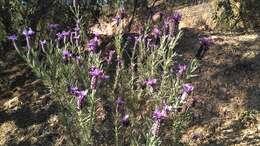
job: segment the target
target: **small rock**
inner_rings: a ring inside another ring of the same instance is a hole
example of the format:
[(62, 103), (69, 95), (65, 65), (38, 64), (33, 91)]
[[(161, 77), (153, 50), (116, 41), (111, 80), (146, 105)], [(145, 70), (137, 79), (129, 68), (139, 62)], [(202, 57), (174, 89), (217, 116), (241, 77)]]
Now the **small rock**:
[(155, 23), (159, 22), (162, 18), (162, 15), (164, 15), (160, 12), (155, 13), (152, 17), (152, 21)]
[(51, 127), (53, 127), (58, 124), (59, 120), (57, 115), (53, 115), (49, 118), (48, 122)]
[(5, 110), (15, 108), (13, 107), (20, 106), (22, 103), (17, 96), (9, 100), (4, 103), (4, 108)]

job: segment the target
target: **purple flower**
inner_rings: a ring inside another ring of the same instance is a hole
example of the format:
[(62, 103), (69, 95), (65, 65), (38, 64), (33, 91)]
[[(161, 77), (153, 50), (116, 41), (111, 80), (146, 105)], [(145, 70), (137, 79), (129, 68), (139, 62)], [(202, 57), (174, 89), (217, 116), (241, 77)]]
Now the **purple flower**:
[(72, 56), (72, 55), (73, 54), (68, 51), (67, 50), (63, 50), (63, 59), (67, 59)]
[(208, 48), (209, 48), (209, 46), (213, 44), (213, 40), (210, 38), (206, 37), (202, 37), (201, 39), (200, 37), (200, 42), (203, 47)]
[(121, 17), (120, 16), (116, 16), (115, 19), (116, 23), (116, 27), (117, 25), (118, 27), (121, 20)]
[(36, 33), (30, 28), (30, 27), (23, 30), (23, 34), (26, 38), (26, 40), (27, 48), (30, 49), (31, 48), (29, 40), (30, 36), (34, 35)]
[(156, 26), (155, 25), (152, 31), (152, 33), (156, 39), (157, 38), (161, 35), (161, 33), (160, 29)]
[(116, 101), (114, 102), (118, 105), (122, 105), (126, 103), (125, 102), (122, 97), (118, 97)]
[(57, 39), (60, 40), (63, 38), (63, 34), (59, 32), (60, 33), (58, 33), (55, 35), (59, 38)]
[(153, 117), (156, 121), (160, 121), (166, 119), (167, 117), (167, 111), (166, 113), (165, 109), (161, 110), (157, 107), (153, 113)]
[(68, 92), (72, 94), (77, 97), (77, 107), (78, 109), (82, 109), (83, 107), (83, 105), (85, 101), (85, 97), (87, 96), (88, 90), (80, 90), (76, 87), (69, 87)]
[(42, 46), (47, 44), (46, 40), (40, 40), (41, 47)]
[(78, 91), (80, 90), (76, 87), (69, 87), (68, 92), (72, 94), (76, 94), (77, 90)]
[(168, 35), (170, 31), (170, 26), (169, 25), (170, 23), (168, 18), (166, 18), (165, 20), (164, 18), (163, 30), (165, 35)]
[(183, 91), (187, 93), (191, 93), (194, 89), (194, 87), (191, 83), (187, 83), (183, 85)]
[(82, 109), (84, 102), (84, 100), (88, 92), (87, 90), (84, 90), (80, 91), (76, 91), (77, 101), (77, 105), (78, 109)]
[(130, 122), (129, 117), (129, 115), (128, 114), (124, 115), (121, 119), (121, 124), (126, 127), (129, 126)]
[(88, 45), (87, 46), (87, 50), (90, 52), (95, 53), (98, 46), (99, 40), (99, 34), (98, 33), (94, 33), (94, 38), (90, 40), (89, 41)]
[(90, 71), (89, 72), (89, 73), (91, 77), (91, 89), (96, 89), (97, 87), (97, 86), (99, 79), (104, 80), (108, 79), (109, 77), (106, 75), (104, 75), (103, 71), (99, 69), (96, 67), (91, 67)]
[(156, 85), (157, 81), (157, 79), (146, 79), (143, 83), (147, 86), (154, 87)]
[(89, 74), (93, 77), (98, 77), (103, 75), (103, 71), (99, 69), (96, 67), (92, 67), (90, 70)]
[(126, 17), (125, 9), (124, 8), (120, 8), (120, 9), (116, 17), (115, 18), (116, 24), (118, 27), (120, 22), (123, 18), (124, 20), (125, 15)]
[(194, 86), (190, 83), (187, 83), (183, 85), (183, 92), (181, 96), (182, 97), (179, 97), (181, 103), (185, 103), (184, 102), (187, 98), (190, 93), (194, 90)]
[(180, 22), (182, 17), (180, 13), (176, 12), (172, 15), (172, 20), (173, 20), (175, 24), (179, 24), (179, 22)]
[(15, 35), (11, 35), (6, 37), (8, 38), (6, 39), (13, 41), (17, 40), (18, 37)]
[(31, 28), (30, 26), (28, 29), (24, 29), (23, 32), (22, 32), (25, 37), (29, 37), (35, 34), (35, 33)]
[(69, 36), (71, 33), (70, 31), (62, 31), (62, 35), (65, 37)]
[(58, 24), (54, 24), (50, 23), (49, 25), (48, 23), (48, 28), (54, 30), (58, 29), (60, 25)]
[(98, 42), (96, 40), (92, 39), (91, 39), (88, 44), (87, 50), (90, 52), (95, 53), (98, 45)]
[(176, 72), (177, 76), (181, 77), (180, 76), (187, 70), (187, 65), (183, 64), (179, 64), (178, 66), (177, 73)]
[(82, 58), (80, 55), (76, 55), (75, 58), (76, 62), (79, 64)]
[(45, 45), (47, 44), (46, 40), (40, 40), (41, 50), (42, 48), (43, 52), (46, 52), (44, 46)]
[(163, 111), (165, 111), (167, 113), (171, 111), (172, 110), (172, 106), (170, 106), (166, 104), (163, 106)]

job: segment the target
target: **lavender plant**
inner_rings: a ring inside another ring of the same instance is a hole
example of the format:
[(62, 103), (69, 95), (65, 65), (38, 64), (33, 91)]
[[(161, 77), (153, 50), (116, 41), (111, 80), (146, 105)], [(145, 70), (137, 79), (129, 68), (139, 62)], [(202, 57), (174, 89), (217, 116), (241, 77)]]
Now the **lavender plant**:
[[(55, 29), (57, 25), (50, 25), (52, 33), (56, 33), (56, 35), (40, 40), (38, 44), (31, 43), (35, 33), (30, 27), (26, 28), (23, 32), (26, 42), (26, 47), (21, 49), (16, 43), (17, 39), (16, 35), (9, 36), (8, 39), (12, 41), (17, 52), (43, 81), (50, 91), (54, 100), (58, 102), (61, 108), (60, 116), (67, 131), (67, 135), (72, 145), (102, 145), (102, 144), (119, 146), (124, 145), (140, 145), (155, 146), (163, 144), (164, 134), (170, 132), (173, 138), (177, 136), (174, 126), (177, 118), (188, 110), (184, 108), (188, 103), (193, 90), (196, 89), (192, 84), (190, 79), (194, 77), (194, 74), (199, 65), (198, 60), (194, 59), (187, 64), (176, 61), (179, 56), (175, 51), (175, 48), (182, 36), (182, 31), (180, 31), (178, 26), (181, 19), (181, 15), (177, 13), (170, 17), (166, 18), (161, 28), (157, 26), (151, 26), (149, 21), (139, 34), (134, 37), (133, 47), (125, 48), (129, 47), (123, 27), (124, 19), (120, 13), (116, 17), (117, 31), (113, 39), (114, 46), (114, 50), (105, 50), (108, 48), (100, 48), (100, 44), (102, 37), (96, 33), (90, 38), (86, 45), (84, 45), (85, 36), (81, 26), (81, 19), (79, 10), (76, 4), (71, 8), (75, 15), (76, 25), (71, 29), (57, 32)], [(103, 103), (103, 107), (109, 105), (105, 119), (100, 122), (98, 105)], [(111, 130), (110, 135), (104, 142), (98, 141), (99, 135), (107, 128)], [(164, 127), (167, 122), (171, 130), (167, 131)], [(110, 126), (105, 125), (106, 122), (110, 122)], [(105, 51), (109, 52), (104, 57)]]

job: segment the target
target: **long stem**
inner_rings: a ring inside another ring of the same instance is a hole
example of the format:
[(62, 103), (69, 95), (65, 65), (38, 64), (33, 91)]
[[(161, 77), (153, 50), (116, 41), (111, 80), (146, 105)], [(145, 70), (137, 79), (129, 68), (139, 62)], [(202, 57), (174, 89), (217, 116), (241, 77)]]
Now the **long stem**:
[(115, 146), (119, 146), (119, 125), (118, 121), (119, 117), (118, 106), (117, 104), (116, 110), (115, 123), (115, 130), (114, 128), (115, 132)]

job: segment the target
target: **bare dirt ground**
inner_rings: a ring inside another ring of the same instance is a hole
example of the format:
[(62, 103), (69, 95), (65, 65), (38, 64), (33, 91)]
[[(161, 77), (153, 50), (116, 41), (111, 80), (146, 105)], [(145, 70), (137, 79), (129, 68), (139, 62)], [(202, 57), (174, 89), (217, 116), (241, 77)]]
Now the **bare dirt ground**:
[[(193, 117), (192, 125), (183, 133), (182, 142), (187, 145), (198, 145), (227, 146), (231, 145), (246, 146), (255, 146), (260, 145), (260, 46), (260, 31), (248, 33), (220, 33), (211, 31), (212, 22), (208, 20), (211, 16), (205, 14), (212, 9), (209, 4), (201, 4), (199, 5), (186, 7), (177, 9), (183, 16), (183, 20), (181, 26), (184, 32), (183, 38), (177, 51), (184, 54), (185, 58), (193, 58), (199, 45), (198, 36), (211, 36), (214, 41), (214, 45), (210, 48), (201, 62), (201, 67), (198, 71), (199, 77), (194, 80), (196, 87), (196, 92), (192, 95), (200, 97), (201, 101), (195, 107)], [(17, 57), (14, 51), (9, 51), (4, 59), (0, 60), (0, 145), (17, 145), (22, 146), (39, 145), (61, 145), (63, 138), (59, 128), (56, 108), (56, 104), (51, 101), (46, 89), (42, 85), (40, 80), (33, 76), (31, 72)], [(172, 9), (166, 10), (171, 11)]]

